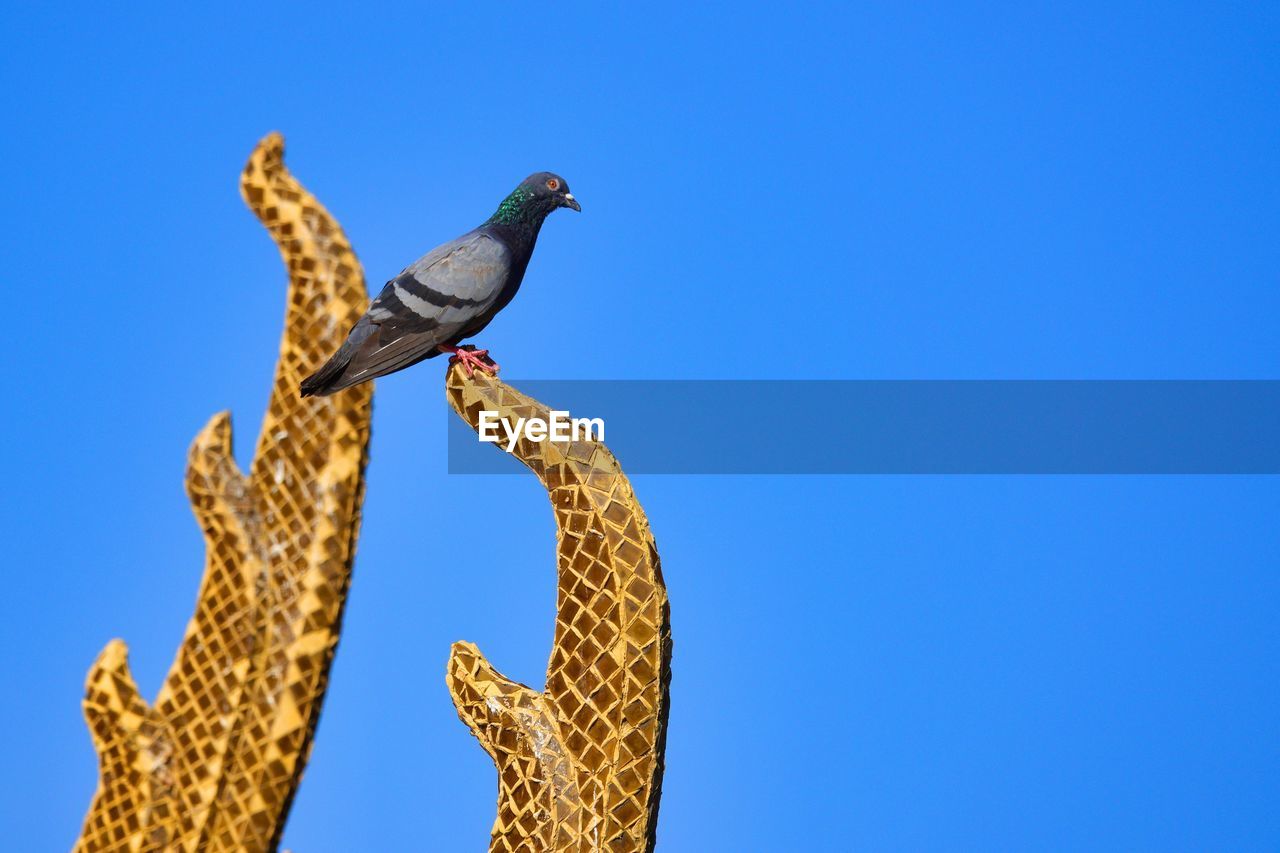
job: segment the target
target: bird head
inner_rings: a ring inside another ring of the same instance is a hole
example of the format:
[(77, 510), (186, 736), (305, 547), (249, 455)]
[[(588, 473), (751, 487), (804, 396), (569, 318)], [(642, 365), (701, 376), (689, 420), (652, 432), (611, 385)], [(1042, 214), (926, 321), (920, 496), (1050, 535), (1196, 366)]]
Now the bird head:
[(550, 172), (538, 172), (528, 177), (521, 186), (532, 193), (532, 200), (549, 211), (559, 207), (565, 207), (581, 212), (581, 206), (570, 191), (567, 182), (557, 174)]
[(525, 179), (501, 204), (488, 222), (511, 226), (523, 224), (539, 227), (546, 216), (558, 207), (566, 207), (578, 211), (582, 209), (562, 177), (550, 172), (538, 172)]

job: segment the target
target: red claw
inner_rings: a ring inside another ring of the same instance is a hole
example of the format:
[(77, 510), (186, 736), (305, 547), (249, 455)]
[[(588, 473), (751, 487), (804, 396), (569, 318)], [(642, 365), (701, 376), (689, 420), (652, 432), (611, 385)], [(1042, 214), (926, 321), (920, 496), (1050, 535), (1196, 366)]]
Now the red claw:
[(488, 358), (488, 350), (482, 349), (466, 349), (454, 346), (441, 345), (437, 347), (441, 352), (451, 354), (450, 364), (461, 363), (466, 371), (469, 378), (474, 377), (474, 370), (478, 369), (495, 376), (499, 370), (499, 365)]

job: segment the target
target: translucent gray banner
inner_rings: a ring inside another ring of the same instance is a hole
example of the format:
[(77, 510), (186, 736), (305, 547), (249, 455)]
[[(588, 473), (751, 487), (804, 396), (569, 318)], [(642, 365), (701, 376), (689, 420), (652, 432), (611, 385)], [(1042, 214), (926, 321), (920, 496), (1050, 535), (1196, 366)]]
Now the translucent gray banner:
[[(517, 389), (574, 418), (602, 418), (606, 442), (630, 474), (1280, 474), (1280, 381), (600, 381), (508, 380)], [(521, 464), (502, 450), (506, 435), (498, 428), (499, 443), (480, 443), (475, 433), (450, 412), (449, 473), (519, 473)]]

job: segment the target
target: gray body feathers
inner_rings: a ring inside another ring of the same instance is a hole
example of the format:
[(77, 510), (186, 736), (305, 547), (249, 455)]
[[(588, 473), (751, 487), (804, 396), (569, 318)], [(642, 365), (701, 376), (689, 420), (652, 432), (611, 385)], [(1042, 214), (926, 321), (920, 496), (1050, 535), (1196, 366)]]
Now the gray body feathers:
[(440, 345), (454, 346), (461, 340), (479, 332), (514, 295), (527, 264), (527, 256), (522, 259), (489, 227), (483, 226), (451, 242), (441, 245), (389, 281), (334, 356), (301, 386), (303, 396), (326, 395), (358, 383), (394, 372), (436, 355)]

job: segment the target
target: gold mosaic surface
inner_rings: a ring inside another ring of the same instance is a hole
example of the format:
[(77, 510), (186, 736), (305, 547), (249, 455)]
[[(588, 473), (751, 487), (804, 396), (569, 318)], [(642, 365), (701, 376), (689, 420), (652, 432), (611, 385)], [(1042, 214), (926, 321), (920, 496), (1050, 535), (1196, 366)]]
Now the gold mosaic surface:
[(282, 137), (273, 133), (259, 143), (242, 174), (241, 192), (280, 249), (289, 274), (285, 327), (270, 400), (249, 474), (241, 474), (232, 456), (230, 419), (226, 412), (216, 415), (193, 441), (186, 476), (187, 491), (207, 545), (206, 565), (193, 618), (157, 701), (151, 707), (139, 696), (128, 668), (126, 644), (113, 639), (88, 673), (84, 710), (100, 760), (100, 781), (75, 851), (269, 851), (276, 847), (308, 755), (338, 637), (359, 524), (373, 390), (369, 383), (328, 397), (301, 399), (297, 385), (333, 352), (368, 305), (362, 270), (337, 222), (284, 168)]
[[(599, 442), (585, 439), (569, 443), (533, 442), (521, 437), (514, 451), (548, 489), (557, 524), (558, 588), (554, 638), (544, 693), (511, 681), (499, 674), (472, 643), (455, 643), (445, 676), (459, 714), (497, 765), (499, 783), (498, 813), (491, 834), (490, 851), (649, 851), (654, 845), (663, 764), (671, 650), (668, 600), (657, 553), (645, 514), (613, 455)], [(547, 407), (479, 371), (472, 379), (456, 364), (447, 373), (448, 403), (475, 429), (482, 410), (499, 411), (503, 420), (549, 416)]]

